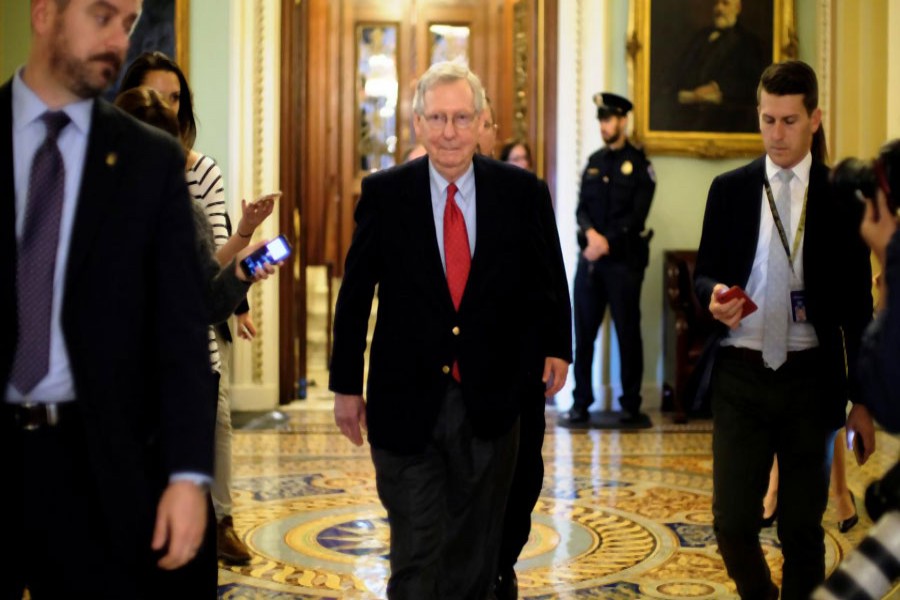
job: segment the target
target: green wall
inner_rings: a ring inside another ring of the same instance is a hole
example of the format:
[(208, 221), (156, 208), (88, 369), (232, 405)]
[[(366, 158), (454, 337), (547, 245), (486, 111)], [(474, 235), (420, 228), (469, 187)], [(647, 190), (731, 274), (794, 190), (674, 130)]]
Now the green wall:
[(228, 71), (232, 55), (229, 39), (231, 28), (231, 13), (234, 2), (223, 0), (191, 0), (190, 45), (190, 56), (189, 76), (195, 104), (195, 113), (198, 119), (198, 137), (195, 145), (198, 150), (215, 158), (222, 170), (226, 185), (226, 196), (230, 206), (239, 205), (239, 199), (234, 198), (228, 187), (230, 174), (229, 147), (230, 134), (229, 109), (230, 109)]
[[(229, 40), (232, 2), (221, 0), (191, 0), (190, 46), (191, 54), (189, 77), (195, 101), (195, 110), (199, 120), (197, 146), (199, 150), (216, 158), (220, 165), (227, 180), (229, 172), (229, 120), (228, 67), (231, 56)], [(0, 81), (5, 81), (26, 61), (30, 44), (30, 0), (1, 0), (0, 5)], [(235, 202), (229, 194), (229, 202)]]
[(0, 81), (4, 82), (12, 76), (16, 69), (26, 61), (30, 46), (30, 0), (1, 0), (0, 5)]

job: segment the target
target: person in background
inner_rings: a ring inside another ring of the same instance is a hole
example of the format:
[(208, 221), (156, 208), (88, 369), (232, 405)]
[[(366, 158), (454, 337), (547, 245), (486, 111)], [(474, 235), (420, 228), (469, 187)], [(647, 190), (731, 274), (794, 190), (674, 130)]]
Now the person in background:
[[(518, 582), (514, 567), (522, 550), (527, 542), (531, 528), (531, 516), (542, 489), (544, 469), (542, 449), (546, 426), (545, 405), (554, 399), (545, 397), (542, 389), (536, 388), (531, 397), (523, 398), (519, 424), (519, 438), (516, 465), (511, 484), (502, 528), (494, 593), (496, 600), (515, 600), (518, 596)], [(480, 131), (478, 146), (479, 153), (490, 155), (496, 141), (497, 125), (493, 123), (495, 112), (489, 98), (485, 96), (486, 110), (485, 124)], [(554, 247), (559, 248), (555, 216), (551, 201), (542, 213), (542, 225), (545, 229), (547, 239), (556, 240)], [(564, 272), (559, 272), (555, 283), (557, 298), (568, 298), (568, 283)], [(538, 180), (542, 186), (547, 186), (543, 180)], [(551, 200), (548, 188), (546, 197)], [(488, 117), (492, 121), (489, 128)], [(562, 261), (561, 255), (555, 258)]]
[[(156, 90), (177, 116), (181, 141), (187, 152), (186, 175), (190, 195), (203, 209), (211, 225), (217, 250), (216, 255), (220, 265), (225, 265), (240, 251), (247, 247), (256, 229), (273, 211), (277, 194), (267, 194), (249, 204), (242, 200), (242, 217), (235, 232), (231, 232), (227, 211), (223, 176), (217, 162), (193, 148), (197, 133), (192, 94), (184, 73), (177, 64), (161, 52), (147, 52), (138, 56), (127, 69), (119, 93), (142, 86)], [(226, 320), (209, 329), (209, 350), (213, 371), (219, 375), (219, 387), (216, 417), (216, 447), (215, 476), (212, 487), (212, 495), (217, 521), (217, 545), (219, 558), (230, 564), (246, 564), (252, 558), (249, 549), (234, 529), (232, 511), (232, 440), (233, 434), (229, 393), (230, 381), (229, 374), (232, 336)], [(243, 301), (237, 308), (238, 336), (249, 340), (257, 334), (247, 303)]]
[[(763, 498), (774, 457), (779, 462), (778, 533), (784, 559), (781, 599), (805, 599), (825, 579), (823, 517), (827, 502), (831, 451), (835, 433), (845, 422), (848, 435), (861, 436), (865, 446), (862, 462), (876, 449), (872, 418), (860, 400), (856, 371), (861, 335), (872, 315), (869, 255), (844, 207), (835, 202), (829, 186), (815, 72), (801, 60), (771, 64), (761, 76), (757, 90), (759, 125), (766, 154), (745, 166), (716, 177), (710, 187), (695, 270), (696, 295), (719, 323), (711, 384), (713, 423), (713, 504), (714, 530), (722, 559), (742, 598), (779, 598), (759, 541)], [(735, 285), (760, 308), (744, 314), (745, 298), (722, 295)], [(845, 413), (848, 398), (854, 403), (849, 415)]]
[(214, 410), (205, 344), (206, 313), (180, 145), (168, 135), (148, 128), (98, 98), (118, 77), (141, 6), (141, 0), (32, 0), (30, 18), (32, 37), (27, 63), (0, 90), (1, 247), (3, 252), (0, 309), (12, 319), (11, 329), (0, 338), (0, 384), (3, 394), (0, 442), (7, 506), (13, 515), (4, 529), (13, 551), (5, 560), (0, 597), (19, 600), (27, 587), (32, 598), (194, 598), (184, 591), (185, 572), (201, 545), (207, 516), (206, 489), (212, 478)]
[[(201, 271), (204, 293), (210, 324), (220, 323), (227, 319), (246, 295), (249, 285), (255, 281), (267, 278), (276, 268), (266, 263), (263, 269), (257, 269), (249, 279), (237, 263), (265, 243), (263, 242), (249, 246), (236, 255), (226, 266), (220, 266), (216, 258), (212, 229), (202, 208), (195, 202), (191, 202), (197, 239), (196, 252)], [(133, 88), (118, 95), (115, 100), (115, 105), (139, 120), (181, 139), (175, 114), (164, 102), (154, 89), (142, 88)], [(193, 580), (194, 589), (185, 585), (185, 590), (192, 589), (199, 596), (217, 588), (216, 535), (214, 511), (210, 496), (209, 517), (207, 536), (195, 562), (196, 575)], [(215, 359), (211, 357), (213, 378), (218, 382), (219, 374), (215, 369)]]
[(643, 151), (630, 143), (626, 133), (632, 102), (611, 92), (594, 95), (601, 132), (605, 147), (592, 154), (582, 177), (577, 216), (579, 228), (578, 239), (581, 249), (574, 283), (575, 351), (573, 405), (563, 419), (569, 424), (586, 423), (589, 419), (589, 407), (594, 402), (592, 376), (595, 341), (608, 305), (619, 341), (622, 394), (619, 400), (623, 413), (620, 420), (627, 425), (649, 425), (649, 418), (641, 412), (641, 384), (643, 376), (643, 349), (641, 333), (640, 297), (644, 274), (649, 258), (649, 235), (644, 229), (656, 186), (654, 170)]
[(496, 113), (492, 103), (489, 97), (485, 96), (485, 105), (487, 110), (484, 116), (484, 122), (479, 132), (477, 147), (477, 151), (484, 156), (493, 157), (499, 126), (496, 119)]
[(514, 140), (503, 145), (500, 152), (499, 160), (512, 164), (527, 170), (532, 170), (532, 155), (531, 150), (527, 142), (520, 140)]
[(871, 249), (882, 269), (878, 279), (878, 302), (876, 319), (866, 332), (860, 363), (860, 382), (862, 393), (876, 420), (892, 433), (900, 432), (900, 379), (896, 365), (900, 364), (900, 237), (897, 233), (897, 204), (900, 199), (900, 140), (895, 139), (883, 145), (873, 166), (878, 184), (872, 198), (868, 199), (860, 227), (861, 236)]
[[(853, 204), (857, 198), (865, 203), (859, 233), (871, 250), (882, 270), (875, 280), (877, 288), (876, 316), (865, 331), (858, 362), (861, 395), (876, 421), (890, 434), (900, 433), (900, 379), (897, 368), (900, 358), (900, 270), (900, 237), (898, 233), (897, 192), (900, 188), (900, 139), (894, 139), (883, 145), (874, 161), (864, 161), (854, 158), (845, 159), (832, 170), (831, 179), (834, 187)], [(815, 600), (890, 597), (897, 580), (899, 560), (896, 543), (900, 536), (900, 506), (897, 501), (900, 490), (900, 462), (893, 465), (880, 479), (868, 485), (865, 496), (865, 506), (869, 516), (875, 524), (852, 552), (847, 555), (811, 597)]]
[[(836, 508), (838, 530), (842, 533), (847, 533), (858, 523), (859, 519), (856, 503), (856, 498), (849, 486), (846, 473), (846, 467), (845, 436), (836, 435), (833, 447), (829, 492), (830, 497), (834, 500)], [(768, 488), (763, 501), (763, 510), (762, 527), (772, 526), (777, 518), (777, 504), (779, 475), (777, 457), (771, 469)]]
[[(335, 393), (335, 420), (342, 433), (356, 445), (363, 445), (363, 429), (367, 427), (378, 491), (390, 523), (390, 578), (386, 591), (389, 599), (484, 599), (493, 591), (503, 516), (515, 463), (521, 406), (538, 389), (551, 396), (563, 385), (571, 355), (571, 329), (568, 299), (557, 297), (555, 282), (565, 274), (560, 252), (547, 237), (541, 214), (551, 207), (547, 190), (533, 175), (476, 154), (477, 139), (484, 120), (484, 91), (478, 78), (462, 64), (444, 62), (433, 65), (418, 81), (414, 104), (416, 136), (428, 149), (428, 161), (418, 160), (365, 177), (355, 215), (356, 226), (335, 311), (330, 387)], [(376, 285), (380, 302), (369, 361), (367, 399), (363, 397), (364, 354), (369, 316)]]
[(408, 149), (404, 154), (402, 162), (408, 162), (416, 159), (426, 155), (427, 152), (422, 144), (416, 144)]

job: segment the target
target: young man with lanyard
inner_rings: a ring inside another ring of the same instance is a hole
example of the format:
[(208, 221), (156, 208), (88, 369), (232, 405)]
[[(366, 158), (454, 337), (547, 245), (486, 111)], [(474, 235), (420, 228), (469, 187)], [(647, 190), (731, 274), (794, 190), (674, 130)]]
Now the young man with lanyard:
[[(821, 523), (828, 496), (831, 445), (836, 431), (844, 424), (847, 398), (855, 402), (846, 420), (847, 431), (862, 437), (866, 459), (874, 449), (874, 428), (867, 409), (857, 402), (855, 372), (861, 334), (871, 316), (870, 273), (867, 250), (857, 234), (856, 226), (830, 194), (816, 78), (813, 69), (798, 60), (770, 65), (761, 76), (757, 94), (759, 122), (766, 154), (745, 166), (717, 177), (710, 187), (695, 275), (698, 296), (721, 326), (711, 385), (713, 415), (714, 526), (720, 552), (742, 599), (779, 598), (758, 539), (763, 500), (773, 459), (777, 455), (780, 471), (778, 532), (784, 558), (782, 599), (806, 598), (824, 578), (824, 534)], [(740, 286), (747, 298), (723, 295), (731, 286)], [(760, 309), (749, 314), (744, 310), (751, 299)]]

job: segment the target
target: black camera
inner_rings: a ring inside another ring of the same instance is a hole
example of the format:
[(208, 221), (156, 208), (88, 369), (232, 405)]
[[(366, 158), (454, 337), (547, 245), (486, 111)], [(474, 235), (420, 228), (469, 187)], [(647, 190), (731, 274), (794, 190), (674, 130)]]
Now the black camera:
[(870, 484), (866, 490), (865, 501), (866, 510), (872, 521), (877, 522), (885, 512), (892, 510), (900, 510), (900, 463), (896, 463), (881, 479)]
[(900, 463), (898, 463), (880, 480), (867, 487), (865, 502), (867, 512), (875, 524), (859, 544), (840, 564), (824, 583), (811, 596), (812, 600), (874, 599), (884, 597), (900, 577)]
[(883, 598), (889, 593), (900, 576), (900, 511), (890, 510), (883, 515), (860, 543), (840, 564), (823, 585), (816, 589), (810, 597), (814, 600), (850, 600)]
[(836, 197), (847, 207), (857, 202), (874, 201), (878, 188), (884, 192), (891, 212), (895, 214), (897, 209), (895, 196), (900, 192), (900, 140), (893, 140), (883, 145), (876, 159), (866, 160), (855, 158), (847, 158), (838, 163), (830, 173), (830, 181)]

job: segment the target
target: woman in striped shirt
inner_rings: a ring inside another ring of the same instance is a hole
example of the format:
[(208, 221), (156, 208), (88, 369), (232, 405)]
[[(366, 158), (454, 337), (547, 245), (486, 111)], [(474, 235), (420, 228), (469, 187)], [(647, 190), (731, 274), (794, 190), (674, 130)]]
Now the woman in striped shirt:
[[(181, 139), (187, 155), (186, 176), (189, 192), (194, 201), (202, 207), (211, 226), (216, 248), (216, 258), (220, 265), (225, 265), (241, 250), (247, 247), (256, 228), (273, 212), (274, 202), (281, 193), (265, 195), (250, 204), (242, 200), (242, 216), (234, 233), (230, 232), (222, 173), (214, 159), (194, 149), (197, 131), (191, 92), (183, 72), (175, 62), (161, 52), (146, 52), (137, 57), (124, 75), (120, 92), (139, 86), (155, 89), (177, 116)], [(219, 375), (216, 433), (215, 478), (211, 490), (218, 524), (217, 537), (218, 558), (232, 564), (246, 564), (251, 558), (250, 551), (233, 529), (231, 484), (232, 478), (232, 427), (231, 423), (228, 372), (231, 336), (226, 324), (222, 333), (210, 327), (210, 357), (213, 371)], [(257, 333), (245, 301), (237, 310), (239, 336), (250, 339)]]

